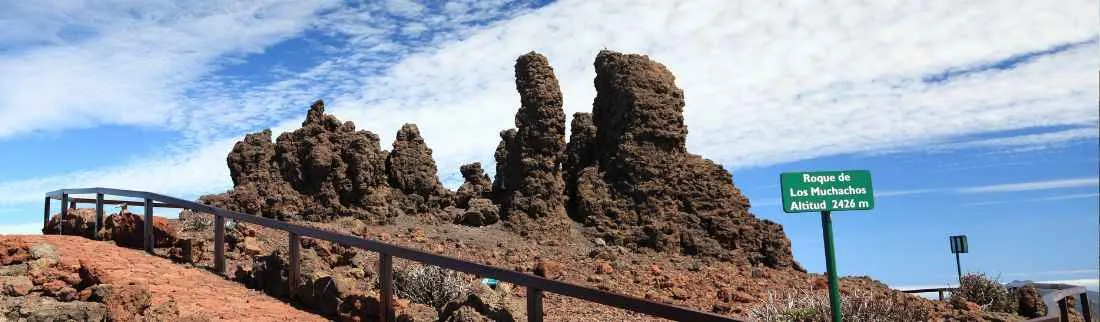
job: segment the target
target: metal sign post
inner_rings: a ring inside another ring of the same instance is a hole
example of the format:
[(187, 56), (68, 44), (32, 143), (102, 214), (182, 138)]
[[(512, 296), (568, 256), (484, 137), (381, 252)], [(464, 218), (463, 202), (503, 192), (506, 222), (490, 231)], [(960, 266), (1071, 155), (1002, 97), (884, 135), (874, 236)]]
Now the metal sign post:
[(832, 321), (837, 322), (842, 321), (841, 302), (836, 265), (831, 216), (831, 211), (868, 210), (874, 207), (873, 192), (869, 170), (850, 170), (848, 171), (801, 172), (784, 173), (780, 175), (783, 210), (788, 213), (811, 212), (820, 212), (821, 216), (827, 270)]
[(957, 270), (959, 282), (961, 287), (962, 282), (962, 278), (960, 257), (959, 253), (968, 253), (968, 249), (967, 238), (965, 235), (956, 235), (954, 236), (950, 236), (949, 239), (951, 248), (951, 252), (955, 254)]

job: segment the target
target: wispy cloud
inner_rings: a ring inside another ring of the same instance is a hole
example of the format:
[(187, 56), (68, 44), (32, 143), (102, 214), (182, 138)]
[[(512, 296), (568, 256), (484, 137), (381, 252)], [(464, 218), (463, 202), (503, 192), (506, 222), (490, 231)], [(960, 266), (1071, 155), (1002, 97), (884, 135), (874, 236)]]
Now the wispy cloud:
[(0, 224), (0, 235), (9, 234), (41, 234), (42, 228), (42, 224), (39, 222), (29, 222), (31, 223), (7, 224)]
[[(188, 150), (169, 158), (77, 173), (86, 182), (105, 182), (191, 192), (208, 192), (228, 180), (176, 171), (151, 176), (140, 169), (179, 166), (224, 171), (224, 154), (216, 158), (202, 145), (267, 127), (294, 128), (311, 99), (326, 98), (334, 114), (379, 134), (387, 142), (404, 122), (418, 123), (438, 162), (445, 181), (454, 186), (458, 165), (471, 161), (489, 162), (500, 130), (511, 127), (519, 99), (513, 88), (513, 59), (533, 49), (548, 56), (562, 85), (567, 113), (590, 110), (594, 96), (592, 59), (600, 48), (647, 54), (671, 68), (685, 92), (690, 149), (734, 169), (922, 144), (975, 134), (1048, 126), (1083, 127), (1096, 125), (1095, 101), (1100, 83), (1093, 71), (1100, 60), (1095, 54), (1095, 3), (1082, 0), (1063, 2), (1056, 6), (1030, 1), (886, 3), (872, 2), (839, 6), (821, 3), (788, 4), (735, 1), (564, 1), (538, 8), (537, 4), (472, 1), (420, 6), (396, 1), (347, 7), (340, 2), (242, 3), (211, 2), (200, 5), (152, 5), (148, 8), (92, 7), (112, 24), (90, 24), (88, 35), (69, 40), (60, 30), (38, 38), (30, 33), (0, 35), (27, 48), (0, 52), (0, 138), (35, 131), (112, 124), (165, 127), (186, 134)], [(256, 77), (218, 73), (240, 62), (245, 63), (286, 39), (305, 39), (316, 45), (306, 66), (251, 71)], [(63, 25), (50, 9), (16, 11), (18, 26)], [(16, 193), (74, 177), (70, 174), (20, 182), (0, 183), (0, 191)], [(1013, 141), (1014, 147), (1082, 139), (1079, 132)], [(117, 173), (134, 174), (130, 183), (111, 178)]]
[(1013, 192), (1028, 191), (1045, 190), (1067, 188), (1090, 187), (1100, 186), (1100, 178), (1073, 178), (1069, 179), (1050, 180), (1005, 184), (1000, 184), (962, 188), (955, 190), (960, 193), (980, 193), (1003, 192)]

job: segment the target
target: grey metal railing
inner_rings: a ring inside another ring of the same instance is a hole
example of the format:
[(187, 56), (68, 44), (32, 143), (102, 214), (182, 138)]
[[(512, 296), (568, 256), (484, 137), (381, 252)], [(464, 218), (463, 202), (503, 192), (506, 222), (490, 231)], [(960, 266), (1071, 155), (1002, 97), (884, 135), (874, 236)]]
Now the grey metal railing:
[[(1073, 296), (1078, 296), (1078, 300), (1082, 307), (1082, 315), (1085, 321), (1093, 322), (1092, 315), (1091, 306), (1088, 301), (1087, 290), (1085, 287), (1063, 284), (1027, 283), (1011, 283), (1005, 286), (1011, 288), (1017, 288), (1025, 285), (1030, 284), (1040, 289), (1055, 290), (1046, 294), (1042, 297), (1048, 313), (1044, 316), (1028, 320), (1025, 322), (1051, 322), (1055, 321), (1068, 322), (1068, 312), (1069, 306), (1074, 304), (1067, 301), (1066, 297)], [(939, 301), (943, 301), (945, 292), (953, 292), (959, 288), (946, 287), (942, 288), (934, 288), (902, 290), (902, 292), (915, 294), (922, 293), (939, 292)], [(1053, 310), (1056, 305), (1058, 307), (1058, 311)]]
[[(96, 187), (96, 188), (64, 189), (48, 192), (45, 199), (44, 228), (49, 224), (51, 200), (61, 200), (61, 215), (58, 225), (59, 231), (67, 212), (66, 204), (79, 203), (96, 203), (95, 232), (103, 225), (103, 204), (144, 205), (144, 250), (152, 255), (154, 246), (152, 220), (153, 208), (160, 207), (186, 209), (215, 215), (215, 240), (214, 271), (225, 276), (225, 222), (226, 218), (288, 232), (290, 252), (289, 283), (296, 286), (300, 268), (301, 237), (315, 238), (379, 253), (380, 281), (380, 312), (382, 321), (394, 321), (393, 298), (393, 256), (480, 276), (487, 276), (527, 288), (527, 311), (528, 321), (542, 322), (543, 318), (543, 292), (549, 292), (657, 317), (681, 321), (740, 321), (744, 320), (610, 292), (554, 280), (531, 274), (499, 268), (386, 243), (332, 232), (267, 218), (236, 212), (177, 198), (148, 192)], [(105, 195), (143, 199), (144, 202), (111, 200), (104, 200)], [(96, 194), (96, 199), (72, 198), (76, 194)], [(290, 287), (290, 297), (294, 299), (294, 288)]]

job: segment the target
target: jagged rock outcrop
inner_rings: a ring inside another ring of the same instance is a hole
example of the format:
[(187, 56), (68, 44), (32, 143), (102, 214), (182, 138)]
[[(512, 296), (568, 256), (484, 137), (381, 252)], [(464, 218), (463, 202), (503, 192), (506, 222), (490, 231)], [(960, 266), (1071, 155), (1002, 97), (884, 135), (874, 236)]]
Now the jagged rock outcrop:
[(718, 164), (688, 152), (686, 148), (686, 129), (683, 118), (684, 98), (682, 90), (675, 85), (674, 77), (666, 67), (644, 56), (602, 51), (595, 60), (597, 94), (591, 116), (580, 114), (573, 121), (574, 126), (565, 165), (569, 210), (572, 217), (589, 227), (586, 232), (610, 243), (644, 247), (693, 255), (713, 256), (722, 259), (744, 259), (751, 263), (777, 267), (798, 266), (791, 257), (790, 244), (778, 224), (756, 218), (748, 212), (749, 202), (732, 183), (732, 175)]
[(516, 129), (501, 132), (502, 140), (496, 151), (497, 171), (493, 192), (501, 207), (501, 215), (513, 227), (522, 233), (526, 233), (535, 228), (551, 230), (565, 229), (567, 225), (563, 192), (564, 185), (559, 167), (565, 146), (565, 116), (562, 107), (562, 94), (552, 69), (544, 56), (531, 52), (518, 58), (515, 65), (516, 86), (521, 98), (521, 106), (515, 117)]
[(341, 122), (333, 116), (324, 114), (324, 103), (318, 100), (310, 108), (300, 129), (282, 134), (272, 143), (270, 130), (250, 134), (236, 144), (227, 159), (235, 189), (222, 194), (202, 196), (202, 202), (234, 210), (279, 219), (323, 221), (342, 216), (349, 216), (375, 223), (385, 222), (407, 211), (425, 211), (445, 205), (449, 197), (436, 178), (434, 160), (414, 125), (406, 125), (398, 134), (393, 153), (381, 150), (378, 136), (368, 131), (356, 129), (352, 122)]
[(455, 205), (460, 208), (464, 208), (468, 207), (470, 199), (483, 198), (487, 199), (491, 198), (492, 187), (492, 183), (489, 177), (485, 174), (479, 161), (460, 166), (460, 172), (465, 181), (459, 188), (455, 194)]
[(448, 192), (439, 181), (435, 162), (432, 156), (432, 151), (426, 144), (415, 124), (404, 124), (397, 134), (391, 151), (386, 160), (386, 168), (390, 186), (404, 192), (408, 198), (407, 203), (407, 212), (420, 213), (427, 212), (432, 209), (439, 209), (445, 207), (451, 199)]

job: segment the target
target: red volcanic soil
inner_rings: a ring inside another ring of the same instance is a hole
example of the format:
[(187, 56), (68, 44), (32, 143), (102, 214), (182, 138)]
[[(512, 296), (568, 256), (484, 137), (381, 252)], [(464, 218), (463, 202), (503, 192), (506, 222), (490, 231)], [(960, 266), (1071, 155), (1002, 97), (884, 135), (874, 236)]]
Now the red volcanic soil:
[(75, 236), (3, 236), (4, 239), (16, 239), (29, 244), (47, 243), (54, 246), (59, 257), (66, 260), (77, 260), (88, 265), (99, 273), (100, 280), (104, 283), (121, 285), (131, 282), (141, 282), (147, 285), (151, 297), (150, 301), (153, 306), (172, 300), (176, 302), (181, 313), (201, 319), (235, 321), (325, 321), (326, 319), (314, 314), (299, 310), (277, 299), (272, 298), (261, 292), (249, 289), (204, 270), (184, 267), (161, 257), (148, 255), (138, 250), (119, 247), (110, 242), (95, 241)]

